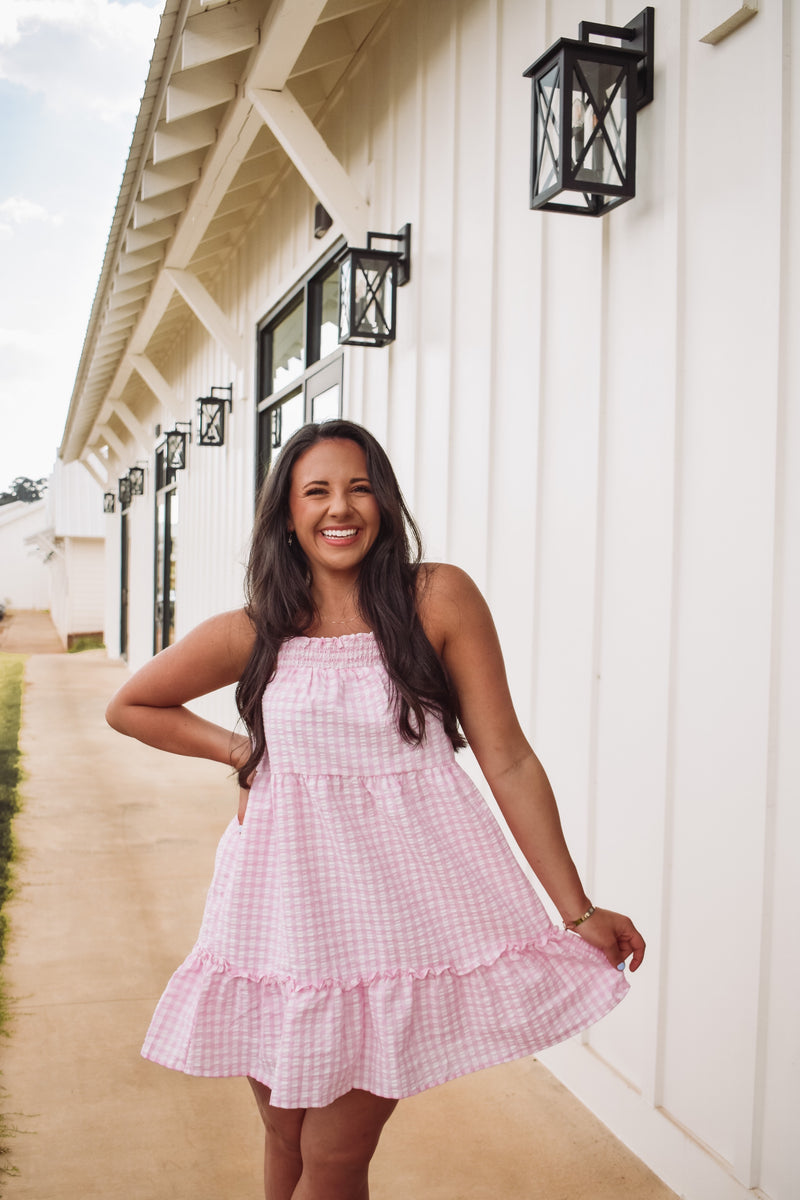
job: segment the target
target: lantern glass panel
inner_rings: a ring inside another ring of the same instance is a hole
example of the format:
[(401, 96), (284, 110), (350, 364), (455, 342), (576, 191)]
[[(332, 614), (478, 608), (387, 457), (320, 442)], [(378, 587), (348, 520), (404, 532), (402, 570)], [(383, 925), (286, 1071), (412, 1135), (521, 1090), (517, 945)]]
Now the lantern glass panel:
[(343, 260), (340, 270), (339, 334), (339, 342), (345, 342), (349, 339), (351, 331), (350, 320), (352, 301), (352, 267), (350, 255)]
[(204, 446), (222, 446), (224, 442), (225, 401), (205, 400), (200, 403), (200, 420), (199, 443)]
[(571, 73), (571, 170), (576, 181), (590, 185), (598, 183), (617, 187), (624, 186), (627, 176), (628, 69), (624, 66), (578, 59)]
[(124, 507), (130, 504), (131, 496), (131, 486), (128, 476), (118, 479), (118, 497), (121, 505)]
[(186, 455), (185, 450), (186, 438), (184, 433), (180, 431), (170, 431), (166, 437), (166, 463), (168, 468), (173, 470), (184, 469), (186, 461)]
[(559, 181), (559, 147), (561, 138), (560, 123), (561, 101), (561, 65), (559, 61), (548, 71), (535, 81), (535, 163), (534, 194), (538, 195), (555, 186)]
[(115, 511), (115, 497), (113, 492), (109, 492), (104, 494), (103, 508), (104, 512), (113, 514)]
[(321, 285), (321, 319), (319, 333), (320, 342), (319, 357), (323, 358), (336, 349), (338, 344), (339, 286), (339, 272), (337, 267), (323, 281)]

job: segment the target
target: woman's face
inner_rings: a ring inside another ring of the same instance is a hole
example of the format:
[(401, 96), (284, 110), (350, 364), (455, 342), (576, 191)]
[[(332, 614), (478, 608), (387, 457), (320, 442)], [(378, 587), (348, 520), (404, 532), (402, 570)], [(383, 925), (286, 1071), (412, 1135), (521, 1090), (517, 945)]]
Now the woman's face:
[(298, 458), (293, 467), (289, 496), (289, 530), (293, 532), (307, 559), (314, 578), (326, 573), (344, 573), (356, 577), (365, 556), (378, 537), (380, 528), (380, 513), (370, 482), (364, 453), (360, 446), (350, 440), (329, 438), (318, 442)]

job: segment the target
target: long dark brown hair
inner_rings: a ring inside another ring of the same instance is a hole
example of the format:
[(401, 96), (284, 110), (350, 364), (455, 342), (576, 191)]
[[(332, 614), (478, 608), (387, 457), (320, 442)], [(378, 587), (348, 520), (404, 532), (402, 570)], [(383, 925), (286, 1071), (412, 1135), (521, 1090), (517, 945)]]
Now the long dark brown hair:
[(455, 689), (423, 629), (417, 610), (417, 580), (423, 549), (419, 530), (405, 503), (388, 456), (374, 437), (363, 427), (344, 419), (306, 424), (289, 439), (262, 486), (258, 502), (245, 581), (246, 608), (255, 631), (254, 649), (236, 688), (237, 707), (251, 740), (252, 754), (238, 773), (243, 786), (267, 749), (261, 706), (264, 690), (274, 674), (280, 645), (287, 639), (305, 634), (317, 615), (311, 592), (311, 573), (297, 539), (288, 540), (289, 496), (294, 465), (302, 454), (323, 439), (345, 439), (356, 443), (364, 452), (369, 480), (380, 512), (380, 532), (363, 560), (355, 591), (358, 611), (374, 632), (393, 688), (397, 726), (402, 739), (414, 745), (424, 741), (427, 712), (438, 715), (455, 749), (466, 745), (458, 726), (458, 703)]

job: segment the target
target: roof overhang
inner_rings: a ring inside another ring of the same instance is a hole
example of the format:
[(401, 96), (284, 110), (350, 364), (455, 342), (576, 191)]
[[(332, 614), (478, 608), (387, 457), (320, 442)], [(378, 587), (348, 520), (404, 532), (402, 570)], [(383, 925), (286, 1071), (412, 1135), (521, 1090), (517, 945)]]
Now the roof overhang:
[(244, 368), (242, 336), (213, 300), (212, 283), (290, 165), (294, 165), (335, 220), (329, 238), (359, 239), (367, 229), (367, 203), (322, 139), (317, 126), (339, 83), (393, 0), (232, 0), (220, 4), (201, 0), (166, 0), (90, 316), (59, 453), (65, 463), (80, 459), (101, 486), (115, 466), (148, 450), (146, 433), (135, 414), (141, 393), (174, 416), (179, 401), (158, 368), (191, 314), (204, 324), (237, 366)]

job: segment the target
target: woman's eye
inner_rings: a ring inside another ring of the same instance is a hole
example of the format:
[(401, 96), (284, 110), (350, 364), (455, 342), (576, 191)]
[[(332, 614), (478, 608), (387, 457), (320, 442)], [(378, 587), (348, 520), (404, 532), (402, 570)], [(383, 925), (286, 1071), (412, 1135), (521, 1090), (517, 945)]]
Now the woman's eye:
[(359, 485), (352, 489), (356, 492), (366, 494), (372, 494), (372, 489), (367, 485)]

